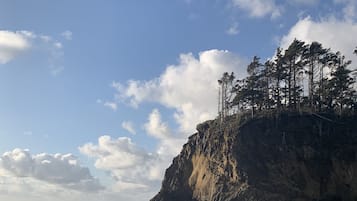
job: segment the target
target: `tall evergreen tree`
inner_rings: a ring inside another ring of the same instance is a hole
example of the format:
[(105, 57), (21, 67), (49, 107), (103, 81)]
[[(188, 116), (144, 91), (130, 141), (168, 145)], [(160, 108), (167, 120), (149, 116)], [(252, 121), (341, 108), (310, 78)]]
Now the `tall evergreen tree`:
[(299, 75), (303, 68), (304, 63), (303, 56), (306, 51), (306, 47), (305, 42), (300, 41), (295, 39), (290, 45), (286, 51), (285, 50), (284, 59), (284, 64), (286, 65), (287, 77), (286, 79), (287, 83), (287, 98), (289, 107), (295, 109), (297, 108), (297, 102), (299, 102), (300, 93), (302, 92), (302, 88), (299, 84)]
[(285, 79), (286, 75), (286, 73), (283, 66), (283, 59), (282, 50), (281, 48), (277, 48), (275, 58), (270, 64), (272, 81), (275, 83), (273, 89), (273, 93), (272, 97), (275, 103), (278, 110), (279, 111), (281, 110), (281, 106), (282, 102), (281, 97), (282, 93), (281, 82)]
[(350, 76), (352, 71), (347, 68), (351, 64), (351, 60), (345, 61), (345, 57), (341, 55), (338, 51), (336, 54), (336, 59), (332, 69), (331, 78), (328, 82), (329, 94), (328, 93), (329, 98), (329, 102), (328, 106), (330, 109), (333, 108), (339, 109), (338, 110), (341, 115), (344, 107), (351, 107), (354, 103), (354, 97), (355, 91), (353, 88), (354, 79)]
[(227, 116), (229, 112), (233, 94), (233, 82), (235, 78), (233, 71), (230, 75), (228, 72), (224, 72), (226, 73), (223, 73), (222, 78), (218, 80), (219, 86), (220, 84), (219, 95), (219, 114), (222, 118), (222, 119), (226, 117)]
[(309, 102), (310, 109), (315, 109), (316, 100), (316, 96), (315, 92), (316, 88), (316, 84), (315, 80), (319, 80), (318, 78), (321, 74), (322, 73), (318, 74), (320, 70), (318, 65), (321, 64), (322, 60), (322, 55), (326, 54), (327, 50), (323, 48), (321, 44), (317, 42), (312, 42), (307, 49), (305, 53), (305, 57), (307, 60), (308, 68), (307, 73), (309, 77), (308, 83), (308, 87), (309, 91), (308, 96), (310, 103)]

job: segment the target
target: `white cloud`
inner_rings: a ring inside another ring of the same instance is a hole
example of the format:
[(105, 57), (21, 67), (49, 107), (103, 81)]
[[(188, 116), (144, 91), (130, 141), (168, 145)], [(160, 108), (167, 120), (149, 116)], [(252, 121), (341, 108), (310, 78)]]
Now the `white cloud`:
[(289, 33), (281, 38), (280, 43), (280, 47), (287, 48), (290, 43), (294, 40), (294, 38), (310, 43), (314, 41), (318, 41), (326, 48), (330, 48), (334, 51), (339, 51), (346, 56), (347, 59), (351, 59), (355, 65), (357, 62), (356, 55), (353, 55), (353, 51), (356, 46), (357, 24), (356, 22), (354, 22), (343, 20), (338, 20), (334, 18), (330, 18), (319, 21), (314, 21), (309, 17), (300, 20), (290, 29)]
[(226, 32), (228, 35), (237, 35), (239, 33), (238, 24), (239, 23), (233, 23)]
[(174, 156), (175, 156), (179, 153), (182, 148), (183, 143), (186, 141), (186, 135), (184, 134), (178, 135), (174, 135), (171, 130), (168, 123), (162, 121), (161, 115), (158, 109), (153, 109), (151, 113), (149, 115), (147, 123), (144, 126), (146, 132), (151, 136), (159, 140), (158, 146), (156, 152), (160, 155), (166, 155), (168, 159)]
[(62, 188), (57, 185), (52, 184), (30, 178), (24, 178), (12, 177), (0, 176), (0, 200), (19, 201), (64, 201), (78, 201), (82, 200), (89, 201), (115, 201), (119, 200), (132, 201), (146, 201), (154, 195), (151, 193), (138, 193), (132, 192), (129, 194), (125, 194), (113, 191), (109, 189), (98, 192), (83, 192), (70, 189), (66, 188)]
[(117, 139), (113, 139), (108, 136), (101, 136), (98, 140), (98, 144), (96, 145), (89, 143), (79, 147), (80, 152), (88, 156), (96, 159), (95, 163), (95, 167), (102, 170), (108, 171), (116, 182), (113, 186), (112, 190), (121, 192), (124, 194), (128, 194), (129, 192), (144, 193), (150, 193), (151, 197), (158, 190), (164, 171), (168, 164), (167, 159), (155, 153), (149, 153), (139, 147), (132, 142), (130, 138), (125, 137), (121, 137)]
[(108, 101), (104, 103), (104, 106), (109, 108), (113, 110), (114, 111), (116, 111), (118, 108), (117, 103)]
[(6, 30), (0, 30), (0, 64), (5, 64), (14, 59), (19, 55), (31, 49), (38, 49), (43, 50), (46, 55), (48, 59), (48, 67), (52, 75), (57, 75), (64, 70), (64, 66), (61, 64), (63, 59), (64, 53), (63, 48), (63, 44), (59, 41), (54, 40), (51, 36), (41, 34), (37, 34), (33, 32), (25, 30), (15, 32)]
[(15, 149), (13, 151), (5, 152), (0, 159), (0, 176), (7, 176), (12, 175), (16, 178), (32, 178), (39, 181), (47, 182), (65, 188), (89, 192), (93, 191), (94, 192), (103, 189), (98, 180), (92, 176), (88, 168), (80, 166), (78, 159), (71, 154), (55, 154), (53, 155), (44, 153), (35, 155), (31, 155), (29, 150)]
[(145, 129), (147, 132), (149, 134), (157, 138), (162, 139), (167, 138), (171, 133), (167, 123), (163, 122), (162, 122), (160, 113), (159, 113), (158, 109), (154, 109), (149, 116), (148, 121), (145, 125)]
[(273, 19), (278, 17), (281, 16), (282, 12), (282, 7), (276, 5), (275, 0), (232, 0), (233, 5), (247, 11), (251, 17), (263, 17), (269, 15)]
[[(155, 153), (148, 153), (133, 144), (129, 138), (119, 138), (115, 140), (107, 136), (103, 136), (99, 138), (98, 145), (88, 144), (80, 147), (80, 151), (85, 154), (96, 159), (95, 165), (98, 169), (107, 170), (117, 179), (116, 186), (120, 190), (127, 192), (131, 188), (141, 188), (155, 193), (158, 189), (159, 184), (165, 169), (170, 163), (173, 156), (177, 155), (181, 149), (188, 136), (194, 132), (197, 123), (216, 117), (217, 113), (217, 105), (218, 87), (217, 80), (222, 76), (223, 72), (230, 72), (234, 71), (241, 79), (245, 74), (246, 62), (236, 55), (228, 51), (220, 50), (210, 50), (199, 53), (197, 59), (190, 53), (181, 55), (178, 64), (167, 66), (166, 70), (158, 77), (147, 81), (135, 80), (131, 80), (124, 84), (113, 82), (112, 86), (117, 90), (116, 100), (128, 103), (134, 107), (139, 107), (142, 102), (152, 102), (160, 104), (168, 108), (174, 109), (172, 115), (179, 126), (178, 132), (173, 133), (168, 123), (164, 121), (158, 109), (153, 109), (149, 115), (144, 127), (147, 134), (157, 139), (158, 141)], [(155, 186), (150, 189), (149, 186)]]
[(132, 80), (128, 81), (126, 85), (114, 82), (113, 85), (117, 90), (116, 96), (119, 100), (127, 102), (136, 108), (141, 103), (146, 101), (159, 103), (169, 108), (175, 109), (174, 117), (180, 127), (180, 131), (184, 138), (193, 133), (197, 123), (213, 118), (217, 115), (217, 80), (222, 76), (223, 72), (235, 72), (240, 77), (245, 74), (246, 63), (238, 56), (228, 51), (220, 50), (210, 50), (199, 53), (199, 58), (195, 58), (192, 54), (182, 54), (177, 65), (169, 65), (164, 72), (158, 77), (148, 81)]
[(135, 131), (133, 123), (129, 121), (123, 121), (121, 125), (122, 127), (123, 128), (129, 132), (130, 133), (134, 135), (136, 134), (136, 131)]
[(95, 167), (99, 169), (108, 171), (117, 180), (112, 188), (127, 194), (132, 189), (139, 189), (152, 195), (156, 193), (158, 189), (166, 167), (171, 163), (172, 157), (178, 154), (187, 138), (190, 135), (195, 131), (196, 124), (209, 119), (215, 118), (217, 114), (218, 88), (217, 80), (221, 77), (224, 72), (234, 72), (241, 79), (246, 73), (246, 62), (237, 55), (225, 50), (213, 50), (200, 52), (197, 58), (191, 53), (180, 55), (178, 63), (174, 65), (169, 65), (161, 75), (150, 80), (130, 80), (125, 84), (114, 82), (111, 84), (116, 90), (115, 101), (125, 103), (137, 108), (144, 102), (150, 102), (162, 105), (173, 110), (172, 116), (180, 128), (174, 133), (168, 122), (164, 121), (165, 117), (163, 117), (158, 109), (153, 109), (144, 125), (144, 128), (147, 134), (157, 139), (157, 149), (152, 153), (148, 153), (134, 144), (130, 138), (124, 138), (112, 139), (108, 136), (103, 136), (99, 138), (97, 146), (90, 143), (82, 146), (79, 149), (83, 154), (96, 159)]
[(21, 53), (25, 52), (27, 50), (31, 47), (30, 40), (30, 39), (33, 35), (33, 33), (27, 31), (11, 32), (13, 31), (0, 30), (0, 64), (4, 64), (10, 61), (20, 54)]
[(61, 33), (61, 35), (67, 40), (72, 40), (72, 37), (73, 33), (71, 31), (67, 30)]

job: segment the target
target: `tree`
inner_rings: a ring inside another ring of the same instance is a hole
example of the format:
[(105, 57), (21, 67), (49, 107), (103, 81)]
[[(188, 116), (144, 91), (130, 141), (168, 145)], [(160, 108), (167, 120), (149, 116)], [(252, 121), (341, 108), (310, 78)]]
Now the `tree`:
[(237, 80), (235, 87), (235, 96), (233, 100), (233, 106), (237, 105), (245, 109), (250, 109), (253, 117), (257, 109), (258, 110), (262, 110), (265, 104), (265, 93), (267, 97), (268, 96), (266, 93), (268, 85), (266, 81), (266, 76), (262, 76), (267, 72), (263, 70), (265, 66), (260, 63), (260, 57), (254, 56), (253, 60), (247, 67), (247, 71), (248, 75), (245, 79), (241, 80)]
[(228, 72), (224, 72), (222, 78), (218, 80), (219, 86), (220, 84), (219, 93), (219, 102), (218, 106), (219, 114), (223, 120), (226, 116), (227, 116), (229, 112), (232, 99), (233, 91), (233, 82), (235, 78), (234, 73), (228, 74)]
[(286, 76), (287, 86), (287, 93), (288, 107), (295, 109), (297, 108), (297, 102), (299, 102), (300, 93), (302, 92), (302, 88), (299, 84), (299, 76), (300, 72), (302, 72), (304, 64), (305, 64), (303, 56), (306, 51), (307, 47), (306, 48), (305, 42), (300, 41), (295, 39), (290, 45), (286, 51), (283, 57), (284, 63), (286, 66), (287, 78)]
[(341, 55), (337, 51), (336, 56), (337, 60), (333, 62), (335, 62), (332, 69), (331, 78), (328, 82), (329, 94), (330, 99), (329, 100), (329, 108), (337, 107), (339, 114), (342, 114), (344, 107), (352, 107), (354, 101), (355, 91), (352, 86), (355, 81), (350, 75), (352, 71), (347, 68), (351, 64), (351, 60), (345, 61), (345, 57)]
[(274, 85), (273, 81), (274, 65), (272, 61), (268, 60), (264, 63), (263, 69), (261, 75), (262, 90), (263, 90), (264, 105), (265, 109), (272, 109), (274, 106), (273, 91)]
[(318, 65), (322, 63), (323, 54), (324, 56), (328, 51), (329, 50), (323, 48), (321, 44), (317, 42), (312, 42), (307, 49), (307, 50), (304, 55), (307, 61), (308, 67), (307, 73), (309, 77), (308, 84), (309, 92), (308, 94), (309, 102), (310, 109), (315, 109), (313, 108), (316, 102), (316, 93), (315, 95), (316, 88), (316, 84), (315, 80), (320, 80), (323, 78), (317, 79), (319, 75), (320, 76), (324, 75), (318, 72), (320, 71), (321, 73), (322, 69), (321, 68), (320, 70)]
[(268, 64), (270, 69), (271, 74), (270, 75), (273, 82), (275, 83), (273, 89), (273, 93), (272, 97), (276, 105), (278, 111), (282, 110), (281, 109), (281, 104), (282, 102), (281, 97), (281, 93), (282, 89), (281, 88), (281, 84), (282, 80), (284, 80), (286, 76), (286, 73), (283, 67), (283, 59), (282, 50), (281, 48), (277, 48), (275, 57), (274, 61), (272, 61)]
[[(248, 76), (243, 79), (234, 81), (234, 74), (224, 73), (222, 79), (218, 80), (220, 86), (219, 105), (220, 115), (222, 119), (232, 111), (232, 108), (238, 108), (238, 110), (251, 111), (253, 117), (257, 112), (269, 110), (274, 110), (278, 113), (285, 109), (296, 111), (300, 111), (301, 105), (308, 106), (312, 113), (318, 109), (319, 112), (326, 111), (337, 112), (341, 114), (345, 111), (357, 108), (357, 96), (356, 91), (353, 85), (356, 81), (352, 76), (357, 76), (357, 70), (352, 71), (348, 69), (352, 61), (345, 61), (345, 57), (339, 52), (334, 53), (327, 49), (323, 48), (321, 44), (317, 42), (309, 44), (295, 39), (283, 53), (281, 48), (277, 48), (276, 54), (273, 59), (266, 61), (263, 66), (258, 56), (254, 56), (251, 62), (247, 67)], [(304, 96), (304, 86), (308, 86), (308, 96)], [(353, 52), (357, 55), (357, 49)], [(308, 76), (308, 80), (304, 79)]]

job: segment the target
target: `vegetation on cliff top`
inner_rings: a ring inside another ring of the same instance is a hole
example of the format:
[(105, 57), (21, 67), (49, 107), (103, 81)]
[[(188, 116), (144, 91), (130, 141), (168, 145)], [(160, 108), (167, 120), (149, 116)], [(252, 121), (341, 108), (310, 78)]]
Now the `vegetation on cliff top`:
[[(340, 52), (333, 52), (329, 49), (323, 47), (319, 42), (313, 42), (310, 44), (295, 39), (286, 50), (278, 48), (274, 57), (262, 64), (259, 57), (255, 56), (247, 68), (248, 77), (236, 80), (234, 74), (225, 72), (222, 77), (218, 82), (220, 86), (219, 91), (219, 117), (222, 119), (231, 114), (250, 112), (253, 117), (256, 113), (269, 112), (275, 112), (279, 113), (283, 111), (304, 112), (322, 112), (335, 113), (340, 115), (356, 113), (357, 107), (357, 95), (354, 84), (356, 82), (357, 70), (351, 70), (351, 61), (346, 59)], [(353, 51), (357, 56), (357, 48)]]

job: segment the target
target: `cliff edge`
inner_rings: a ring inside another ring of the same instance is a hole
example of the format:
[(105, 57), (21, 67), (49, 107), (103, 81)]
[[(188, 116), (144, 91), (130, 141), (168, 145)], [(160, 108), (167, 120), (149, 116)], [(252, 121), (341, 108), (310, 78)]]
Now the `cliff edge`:
[(296, 114), (289, 113), (276, 116), (263, 116), (248, 120), (244, 120), (233, 117), (228, 118), (222, 123), (218, 120), (207, 121), (197, 126), (197, 132), (189, 138), (188, 143), (184, 145), (180, 154), (174, 159), (172, 164), (166, 171), (161, 190), (151, 201), (294, 201), (331, 200), (353, 201), (357, 200), (357, 116), (347, 117), (339, 117), (334, 115), (320, 114)]

